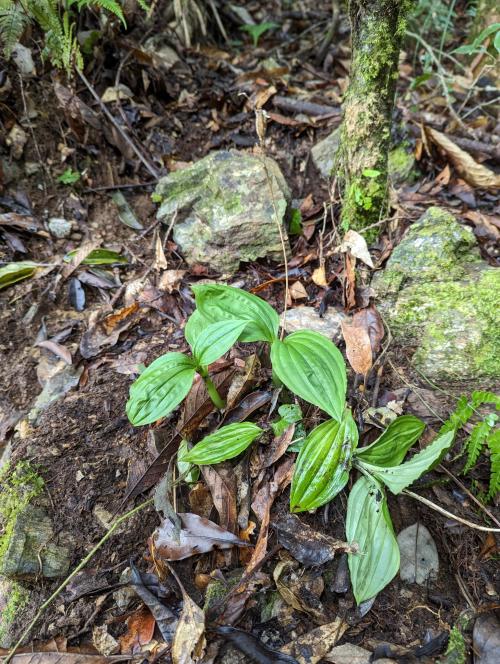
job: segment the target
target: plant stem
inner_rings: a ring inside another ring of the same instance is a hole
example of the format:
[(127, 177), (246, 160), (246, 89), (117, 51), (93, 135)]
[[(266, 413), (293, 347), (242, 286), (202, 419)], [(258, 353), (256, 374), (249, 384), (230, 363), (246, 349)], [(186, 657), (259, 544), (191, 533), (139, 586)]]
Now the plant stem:
[(224, 408), (226, 404), (219, 394), (215, 385), (210, 378), (208, 374), (201, 374), (203, 379), (209, 396), (216, 408), (220, 410)]
[(7, 664), (13, 657), (25, 638), (28, 636), (34, 626), (45, 610), (58, 596), (75, 576), (79, 572), (83, 569), (101, 547), (113, 534), (119, 526), (122, 523), (139, 511), (153, 502), (153, 498), (148, 500), (119, 517), (110, 527), (106, 534), (103, 537), (88, 554), (40, 607), (38, 611), (32, 620), (25, 629), (17, 642), (8, 654), (3, 664)]

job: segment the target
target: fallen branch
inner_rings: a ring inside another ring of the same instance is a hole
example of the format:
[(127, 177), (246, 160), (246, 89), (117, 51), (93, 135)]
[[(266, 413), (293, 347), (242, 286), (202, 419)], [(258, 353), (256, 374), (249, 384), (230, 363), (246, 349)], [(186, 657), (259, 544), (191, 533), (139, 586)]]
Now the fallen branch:
[(319, 116), (323, 117), (340, 115), (341, 111), (340, 107), (330, 106), (279, 96), (274, 96), (272, 100), (274, 106), (283, 110), (295, 113), (302, 113), (313, 116)]

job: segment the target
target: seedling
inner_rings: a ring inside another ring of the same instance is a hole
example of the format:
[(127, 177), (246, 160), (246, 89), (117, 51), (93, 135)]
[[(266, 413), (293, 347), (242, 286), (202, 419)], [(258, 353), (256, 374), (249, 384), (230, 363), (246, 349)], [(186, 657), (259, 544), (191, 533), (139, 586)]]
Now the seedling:
[[(273, 373), (293, 394), (323, 410), (329, 417), (312, 430), (300, 444), (291, 486), (290, 511), (299, 512), (317, 508), (331, 501), (346, 485), (353, 467), (361, 473), (349, 496), (346, 520), (347, 540), (359, 545), (359, 554), (349, 553), (349, 564), (354, 595), (358, 603), (372, 598), (390, 582), (399, 569), (399, 551), (387, 505), (385, 486), (394, 494), (400, 493), (439, 461), (453, 443), (455, 429), (444, 431), (429, 445), (404, 463), (407, 452), (420, 436), (425, 426), (419, 419), (409, 415), (399, 417), (370, 445), (358, 449), (358, 431), (350, 410), (346, 405), (346, 366), (341, 353), (331, 341), (319, 333), (308, 330), (294, 332), (282, 340), (278, 337), (279, 317), (275, 310), (260, 298), (242, 290), (222, 285), (208, 284), (193, 287), (197, 307), (185, 326), (185, 337), (191, 349), (191, 356), (176, 352), (168, 353), (153, 361), (131, 386), (127, 409), (128, 418), (135, 425), (149, 424), (171, 413), (189, 393), (196, 373), (200, 375), (215, 406), (222, 410), (224, 403), (209, 375), (208, 366), (221, 357), (237, 342), (269, 342)], [(263, 430), (253, 423), (243, 422), (222, 426), (188, 450), (184, 444), (177, 461), (188, 471), (192, 470), (190, 464), (203, 465), (216, 464), (239, 455), (263, 434)], [(271, 425), (276, 433), (301, 419), (300, 409), (290, 404), (279, 409), (281, 419)]]
[(75, 171), (71, 168), (67, 168), (62, 174), (58, 176), (57, 181), (63, 184), (68, 185), (72, 185), (79, 181), (82, 175), (77, 171)]
[(256, 25), (251, 24), (247, 24), (241, 27), (240, 26), (240, 30), (248, 33), (252, 38), (254, 47), (257, 47), (259, 40), (262, 35), (268, 31), (279, 27), (279, 25), (273, 22), (264, 22)]

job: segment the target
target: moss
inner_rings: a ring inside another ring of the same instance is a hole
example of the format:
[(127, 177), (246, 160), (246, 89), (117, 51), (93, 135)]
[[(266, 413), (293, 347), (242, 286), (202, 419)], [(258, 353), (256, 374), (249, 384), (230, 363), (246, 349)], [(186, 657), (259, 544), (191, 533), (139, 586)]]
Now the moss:
[(442, 664), (465, 664), (466, 660), (466, 645), (464, 637), (460, 630), (455, 625), (451, 630), (447, 649), (443, 659), (441, 660)]
[(0, 492), (0, 521), (2, 525), (2, 533), (0, 537), (0, 564), (9, 544), (17, 517), (33, 499), (40, 495), (44, 488), (44, 481), (37, 473), (34, 467), (28, 462), (20, 462), (11, 470), (7, 465), (0, 473), (0, 484), (2, 488)]
[(390, 150), (388, 160), (388, 171), (391, 182), (395, 185), (414, 178), (414, 173), (415, 159), (413, 154), (408, 150), (408, 146), (405, 142)]
[(8, 598), (7, 602), (2, 608), (0, 612), (0, 647), (9, 647), (9, 632), (19, 612), (28, 604), (29, 598), (29, 591), (17, 582), (9, 581), (7, 590), (8, 594)]

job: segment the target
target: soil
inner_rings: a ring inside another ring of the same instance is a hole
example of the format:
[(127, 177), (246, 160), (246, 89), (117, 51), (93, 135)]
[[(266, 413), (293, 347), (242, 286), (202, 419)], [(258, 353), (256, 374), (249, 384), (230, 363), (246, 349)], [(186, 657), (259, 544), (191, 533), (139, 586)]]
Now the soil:
[[(126, 254), (130, 264), (112, 270), (124, 287), (108, 290), (85, 286), (85, 310), (76, 312), (59, 265), (39, 278), (27, 280), (0, 293), (2, 369), (0, 377), (0, 449), (10, 441), (12, 463), (29, 458), (44, 479), (56, 531), (70, 533), (74, 546), (72, 569), (106, 533), (105, 521), (128, 510), (152, 493), (124, 502), (128, 490), (157, 454), (153, 431), (166, 441), (175, 429), (175, 421), (140, 429), (133, 428), (124, 412), (134, 365), (150, 362), (164, 351), (184, 349), (182, 327), (193, 306), (189, 285), (212, 274), (188, 268), (168, 237), (164, 246), (169, 268), (187, 270), (173, 293), (142, 293), (136, 313), (115, 342), (88, 359), (81, 356), (80, 343), (94, 313), (102, 318), (127, 306), (127, 286), (147, 274), (153, 291), (160, 273), (154, 269), (156, 224), (150, 175), (137, 163), (104, 138), (109, 135), (84, 124), (83, 135), (71, 129), (70, 114), (58, 104), (49, 66), (37, 62), (41, 77), (20, 83), (12, 62), (5, 65), (13, 90), (2, 102), (0, 113), (6, 129), (25, 115), (25, 100), (35, 112), (20, 167), (32, 161), (41, 167), (37, 175), (4, 182), (0, 202), (6, 212), (16, 202), (43, 224), (48, 218), (64, 216), (74, 221), (70, 238), (61, 240), (27, 233), (19, 234), (27, 253), (21, 254), (0, 238), (1, 261), (29, 259), (53, 265), (88, 238)], [(315, 90), (314, 102), (337, 106), (326, 93), (341, 96), (346, 74), (341, 61), (348, 46), (338, 46), (334, 77), (306, 62), (301, 66), (291, 46), (284, 57), (291, 80), (258, 69), (267, 50), (246, 48), (237, 53), (206, 45), (182, 52), (182, 63), (165, 76), (149, 65), (123, 66), (121, 81), (133, 90), (140, 102), (122, 102), (135, 139), (159, 170), (173, 169), (219, 148), (250, 149), (256, 142), (253, 113), (246, 98), (271, 84), (292, 97), (290, 89)], [(478, 608), (498, 603), (499, 572), (494, 560), (484, 556), (485, 535), (447, 520), (405, 496), (389, 498), (396, 533), (417, 521), (429, 528), (438, 548), (440, 567), (438, 577), (426, 587), (404, 584), (398, 577), (379, 594), (371, 610), (360, 618), (350, 591), (339, 595), (332, 590), (340, 559), (324, 569), (325, 589), (322, 602), (331, 617), (342, 616), (351, 624), (342, 641), (373, 649), (381, 642), (413, 649), (452, 627), (470, 600)], [(79, 578), (100, 591), (80, 597), (77, 583), (46, 610), (28, 641), (64, 636), (72, 646), (91, 641), (94, 626), (105, 624), (116, 638), (126, 632), (126, 619), (140, 603), (139, 597), (125, 610), (119, 610), (112, 591), (131, 559), (141, 570), (155, 570), (147, 542), (161, 518), (152, 505), (132, 517), (99, 550)], [(289, 121), (271, 122), (268, 127), (268, 153), (279, 162), (296, 200), (311, 196), (313, 204), (305, 229), (316, 223), (315, 231), (293, 239), (291, 271), (306, 285), (310, 306), (321, 306), (325, 293), (310, 280), (319, 257), (324, 203), (330, 200), (327, 184), (318, 176), (309, 158), (310, 147), (338, 125), (339, 117), (302, 121), (290, 115)], [(426, 400), (445, 420), (463, 386), (446, 386), (452, 397), (445, 397), (411, 371), (407, 357), (410, 350), (390, 347), (385, 358), (395, 364), (397, 372), (386, 362), (376, 404), (381, 405), (404, 394), (404, 411), (424, 417), (435, 432), (440, 424), (417, 395), (426, 393)], [(383, 231), (378, 249), (396, 244), (406, 227), (431, 203), (456, 208), (462, 204), (465, 187), (458, 194), (433, 182), (442, 165), (423, 159), (417, 185), (406, 185), (396, 192), (400, 220)], [(26, 419), (54, 356), (34, 344), (43, 337), (49, 338), (71, 327), (63, 342), (83, 371), (78, 386), (46, 409), (34, 426)], [(277, 648), (318, 626), (306, 614), (296, 611), (263, 623), (261, 619), (263, 592), (249, 605), (238, 625)], [(441, 472), (434, 472), (418, 490), (467, 519), (481, 518), (470, 498)], [(249, 289), (274, 279), (259, 295), (281, 310), (283, 266), (262, 261), (243, 267), (231, 282)], [(194, 580), (199, 570), (227, 574), (241, 563), (212, 554), (199, 563), (196, 558), (174, 564), (183, 584), (195, 602), (203, 606), (204, 593)], [(345, 490), (329, 507), (300, 517), (316, 530), (343, 539), (347, 494)], [(101, 94), (114, 80), (120, 45), (101, 46), (101, 68), (94, 69), (91, 82)], [(39, 578), (29, 584), (30, 604), (17, 616), (15, 634), (58, 585)], [(121, 223), (109, 192), (119, 184), (146, 232), (137, 233)], [(350, 375), (350, 402), (357, 413), (370, 403), (376, 386), (373, 377), (361, 393)], [(104, 117), (79, 79), (68, 82), (59, 74), (58, 81), (95, 110), (103, 126)], [(56, 176), (69, 165), (85, 175), (72, 189), (56, 182)], [(328, 295), (330, 306), (342, 307), (342, 284), (336, 279)], [(272, 523), (287, 511), (288, 491), (273, 504)], [(397, 114), (400, 119), (408, 111), (404, 96), (409, 76), (402, 78)], [(266, 561), (262, 571), (270, 576), (283, 551)], [(190, 507), (187, 487), (178, 488), (179, 507)], [(496, 199), (484, 192), (483, 211), (494, 212)], [(342, 269), (337, 257), (327, 260), (329, 275)], [(480, 238), (486, 260), (494, 261), (487, 238)], [(336, 236), (328, 226), (326, 247), (334, 246)], [(150, 88), (144, 93), (141, 72), (150, 75)], [(171, 604), (178, 613), (182, 601), (178, 591)], [(268, 552), (277, 546), (276, 534), (271, 530)], [(489, 471), (479, 464), (476, 476), (482, 479)], [(338, 219), (339, 201), (333, 202), (333, 216)], [(264, 369), (261, 387), (269, 387)], [(70, 153), (62, 163), (63, 145)], [(374, 434), (367, 426), (365, 441)], [(286, 113), (268, 105), (271, 112)]]

